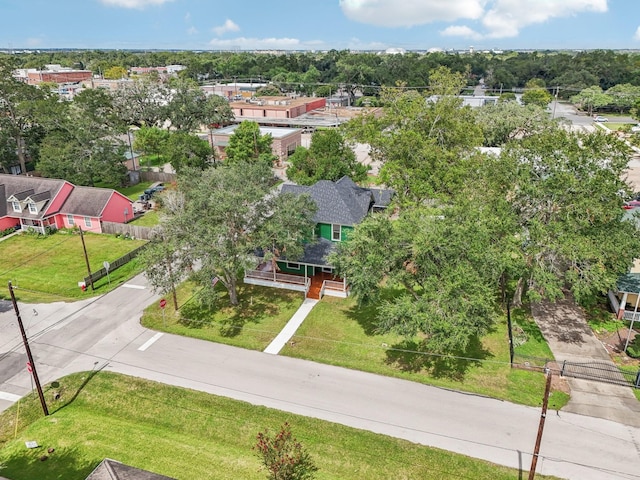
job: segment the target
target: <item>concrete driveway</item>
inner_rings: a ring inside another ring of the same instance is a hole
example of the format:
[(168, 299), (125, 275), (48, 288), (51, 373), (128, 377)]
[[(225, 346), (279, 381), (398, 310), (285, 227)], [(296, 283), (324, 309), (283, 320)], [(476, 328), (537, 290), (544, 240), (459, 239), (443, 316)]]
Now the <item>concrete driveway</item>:
[[(532, 314), (557, 361), (586, 362), (596, 361), (614, 366), (605, 348), (592, 332), (580, 307), (576, 305), (571, 296), (553, 303), (545, 302), (532, 305)], [(571, 390), (571, 399), (562, 411), (566, 411), (601, 418), (640, 427), (640, 404), (630, 388), (611, 384), (566, 377)]]

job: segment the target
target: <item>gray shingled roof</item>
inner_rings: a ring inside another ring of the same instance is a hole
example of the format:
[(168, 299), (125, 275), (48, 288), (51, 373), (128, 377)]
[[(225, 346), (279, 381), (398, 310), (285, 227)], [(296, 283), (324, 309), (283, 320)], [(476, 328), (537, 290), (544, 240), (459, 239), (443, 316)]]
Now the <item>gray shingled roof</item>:
[(158, 474), (126, 465), (111, 459), (104, 459), (86, 479), (87, 480), (176, 480), (174, 478)]
[(373, 189), (360, 187), (349, 178), (345, 176), (335, 182), (324, 180), (319, 181), (312, 186), (303, 186), (291, 184), (282, 185), (282, 193), (290, 193), (298, 195), (305, 193), (309, 194), (316, 204), (318, 208), (314, 221), (318, 223), (337, 224), (348, 226), (355, 226), (361, 222), (374, 204), (378, 206), (387, 206), (390, 202), (393, 195), (393, 190)]
[[(5, 203), (7, 198), (14, 196), (21, 201), (30, 195), (35, 201), (39, 201), (54, 198), (66, 182), (64, 180), (35, 177), (20, 176), (4, 174), (0, 174), (0, 184), (5, 185), (3, 198), (0, 199), (0, 203)], [(44, 211), (49, 207), (47, 202), (38, 214), (32, 214), (27, 210), (15, 215), (24, 218), (42, 218)], [(9, 209), (4, 205), (0, 210), (6, 209), (5, 214), (9, 213)]]
[(305, 245), (304, 251), (302, 259), (298, 260), (297, 263), (300, 263), (323, 266), (330, 266), (327, 260), (327, 256), (336, 248), (336, 243), (320, 237), (313, 243)]
[(72, 214), (82, 216), (100, 217), (104, 209), (114, 190), (101, 188), (76, 186), (71, 193), (60, 210), (60, 213), (67, 214)]

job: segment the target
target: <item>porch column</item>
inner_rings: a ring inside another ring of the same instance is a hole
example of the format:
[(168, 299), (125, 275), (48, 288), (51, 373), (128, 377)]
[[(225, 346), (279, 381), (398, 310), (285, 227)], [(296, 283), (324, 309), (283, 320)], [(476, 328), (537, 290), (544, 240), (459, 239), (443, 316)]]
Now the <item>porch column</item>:
[(620, 303), (618, 312), (617, 313), (617, 319), (621, 320), (623, 318), (626, 305), (626, 303), (628, 296), (628, 292), (624, 292), (623, 295), (622, 299)]

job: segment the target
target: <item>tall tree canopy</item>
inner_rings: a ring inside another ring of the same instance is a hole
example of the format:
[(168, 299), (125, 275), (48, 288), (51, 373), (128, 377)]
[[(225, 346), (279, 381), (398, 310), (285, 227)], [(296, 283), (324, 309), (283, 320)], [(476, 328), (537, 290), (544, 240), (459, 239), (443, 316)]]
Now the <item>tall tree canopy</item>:
[(257, 122), (249, 121), (243, 121), (234, 131), (229, 140), (228, 145), (225, 149), (226, 158), (225, 163), (232, 164), (249, 162), (250, 163), (262, 163), (270, 167), (277, 158), (272, 151), (272, 143), (273, 139), (271, 134), (261, 135), (259, 126)]
[[(460, 190), (468, 164), (474, 157), (467, 154), (473, 147), (482, 145), (482, 132), (470, 107), (463, 107), (461, 98), (447, 94), (446, 68), (432, 74), (436, 82), (434, 90), (443, 94), (438, 98), (427, 98), (418, 92), (401, 88), (383, 89), (382, 98), (385, 107), (382, 115), (366, 114), (353, 120), (347, 126), (347, 132), (353, 138), (371, 145), (371, 157), (383, 163), (380, 174), (384, 183), (395, 189), (403, 202), (418, 203), (430, 198), (447, 198)], [(450, 73), (451, 84), (460, 85), (459, 75)]]
[[(195, 280), (210, 290), (213, 277), (217, 277), (226, 288), (232, 305), (238, 305), (237, 284), (243, 270), (256, 267), (255, 251), (260, 250), (272, 255), (280, 255), (285, 251), (287, 257), (293, 261), (302, 254), (303, 240), (312, 233), (315, 204), (308, 196), (294, 197), (288, 194), (280, 195), (274, 193), (270, 168), (265, 163), (237, 163), (209, 169), (203, 171), (187, 169), (178, 177), (178, 190), (182, 198), (179, 208), (171, 208), (162, 222), (163, 236), (157, 240), (168, 242), (189, 258), (199, 262), (201, 266), (193, 275)], [(159, 263), (167, 263), (166, 251), (158, 247)], [(162, 288), (167, 288), (164, 280), (157, 283)], [(171, 278), (168, 274), (160, 279)]]
[(558, 129), (544, 132), (510, 144), (495, 163), (487, 165), (494, 184), (509, 201), (518, 226), (519, 254), (523, 268), (515, 294), (515, 302), (518, 303), (523, 287), (533, 301), (542, 298), (554, 300), (562, 296), (562, 288), (567, 284), (577, 300), (584, 303), (614, 287), (618, 277), (627, 272), (640, 248), (640, 240), (635, 222), (624, 220), (623, 200), (630, 194), (629, 187), (623, 180), (628, 161), (627, 147), (612, 136), (601, 133), (589, 134), (577, 134)]
[(287, 170), (287, 178), (301, 185), (312, 185), (320, 180), (336, 181), (346, 175), (356, 182), (364, 180), (367, 175), (368, 168), (357, 161), (356, 155), (339, 130), (318, 130), (312, 135), (310, 149), (300, 146), (289, 158), (290, 166)]

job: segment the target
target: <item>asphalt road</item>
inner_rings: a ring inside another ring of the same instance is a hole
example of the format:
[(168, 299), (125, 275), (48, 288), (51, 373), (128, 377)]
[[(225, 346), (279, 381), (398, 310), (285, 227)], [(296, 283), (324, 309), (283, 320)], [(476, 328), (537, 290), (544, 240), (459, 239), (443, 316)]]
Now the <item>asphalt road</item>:
[[(539, 409), (356, 371), (149, 331), (140, 326), (138, 321), (143, 307), (158, 299), (148, 289), (121, 287), (113, 292), (97, 299), (71, 304), (21, 306), (22, 316), (28, 329), (39, 375), (44, 383), (76, 371), (103, 369), (190, 388), (335, 422), (465, 454), (527, 471), (540, 419)], [(614, 422), (575, 414), (549, 412), (537, 471), (566, 478), (593, 479), (640, 478), (640, 429)], [(30, 378), (24, 366), (26, 359), (22, 349), (13, 311), (0, 304), (0, 371), (0, 409), (7, 408), (16, 399), (11, 395), (24, 395), (30, 391)], [(138, 277), (129, 284), (145, 287), (144, 277)]]

